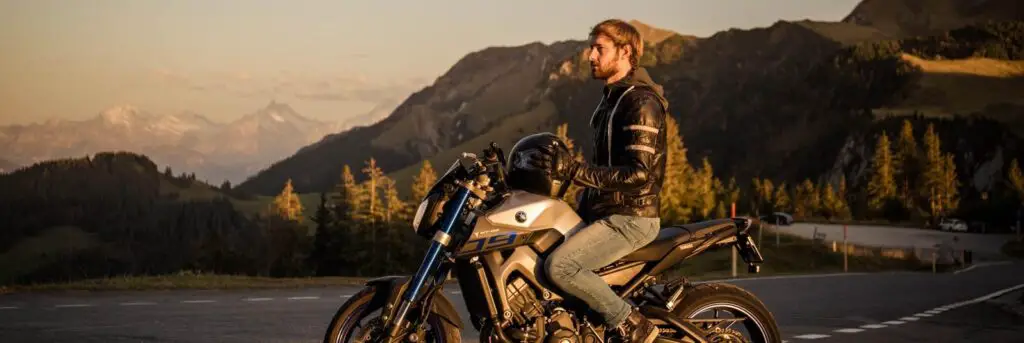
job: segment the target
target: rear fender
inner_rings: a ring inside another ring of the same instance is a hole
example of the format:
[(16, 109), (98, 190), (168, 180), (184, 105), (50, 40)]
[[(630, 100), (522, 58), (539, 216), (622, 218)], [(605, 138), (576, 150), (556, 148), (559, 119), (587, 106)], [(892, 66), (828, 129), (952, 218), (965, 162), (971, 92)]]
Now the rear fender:
[[(398, 307), (401, 297), (408, 285), (411, 278), (410, 276), (387, 276), (371, 279), (364, 284), (375, 289), (375, 300), (385, 300), (385, 311), (387, 311), (388, 318), (393, 318)], [(462, 322), (461, 318), (451, 302), (442, 292), (437, 292), (434, 296), (431, 307), (431, 313), (435, 314), (456, 327), (462, 329)]]

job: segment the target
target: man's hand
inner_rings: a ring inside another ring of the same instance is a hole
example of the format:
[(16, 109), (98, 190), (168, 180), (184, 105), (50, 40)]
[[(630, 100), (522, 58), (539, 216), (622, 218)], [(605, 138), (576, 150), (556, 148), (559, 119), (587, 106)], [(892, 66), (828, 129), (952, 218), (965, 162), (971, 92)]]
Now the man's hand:
[(541, 146), (537, 150), (528, 152), (527, 164), (534, 168), (548, 172), (553, 178), (564, 180), (567, 182), (572, 182), (576, 172), (579, 168), (579, 164), (567, 149), (562, 149), (552, 146)]

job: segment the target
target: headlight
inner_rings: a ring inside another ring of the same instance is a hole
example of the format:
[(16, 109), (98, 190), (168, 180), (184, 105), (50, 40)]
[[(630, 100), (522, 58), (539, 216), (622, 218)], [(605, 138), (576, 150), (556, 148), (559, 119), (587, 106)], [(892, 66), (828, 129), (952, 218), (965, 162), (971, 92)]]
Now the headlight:
[(419, 205), (412, 221), (412, 226), (414, 231), (418, 231), (418, 229), (422, 220), (426, 210), (429, 202), (429, 198), (423, 200)]

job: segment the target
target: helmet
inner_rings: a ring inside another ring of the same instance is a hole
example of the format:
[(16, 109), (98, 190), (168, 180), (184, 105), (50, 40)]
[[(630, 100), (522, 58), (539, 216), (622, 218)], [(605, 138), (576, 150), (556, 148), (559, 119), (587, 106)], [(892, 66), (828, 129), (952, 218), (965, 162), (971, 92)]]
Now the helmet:
[(548, 156), (557, 163), (558, 156), (571, 156), (569, 149), (562, 139), (558, 136), (549, 132), (543, 132), (526, 136), (519, 140), (512, 148), (509, 153), (506, 182), (510, 189), (523, 190), (532, 193), (553, 197), (557, 197), (563, 192), (563, 188), (568, 186), (567, 180), (554, 179), (550, 170), (539, 170), (526, 163), (530, 158), (549, 154), (543, 149), (537, 149), (545, 146), (560, 150), (562, 150), (557, 156)]

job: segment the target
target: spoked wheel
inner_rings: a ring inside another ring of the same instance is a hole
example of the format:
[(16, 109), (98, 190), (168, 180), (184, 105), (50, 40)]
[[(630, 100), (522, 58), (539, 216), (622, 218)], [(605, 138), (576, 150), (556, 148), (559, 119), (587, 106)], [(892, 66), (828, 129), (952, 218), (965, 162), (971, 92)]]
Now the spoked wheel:
[[(332, 319), (324, 338), (323, 343), (337, 343), (354, 342), (358, 343), (379, 342), (385, 342), (384, 323), (380, 318), (384, 304), (384, 300), (374, 301), (375, 288), (365, 288), (340, 307)], [(435, 315), (430, 315), (427, 321), (425, 332), (421, 332), (417, 335), (423, 338), (422, 342), (428, 343), (432, 342), (443, 343), (459, 342), (461, 338), (459, 329)]]
[[(680, 320), (689, 323), (706, 332), (705, 339), (710, 342), (747, 343), (781, 343), (781, 336), (776, 321), (764, 304), (752, 294), (736, 286), (722, 283), (709, 283), (695, 286), (685, 293), (679, 304), (671, 311)], [(682, 334), (673, 329), (663, 329), (662, 335), (677, 339), (683, 339)]]

